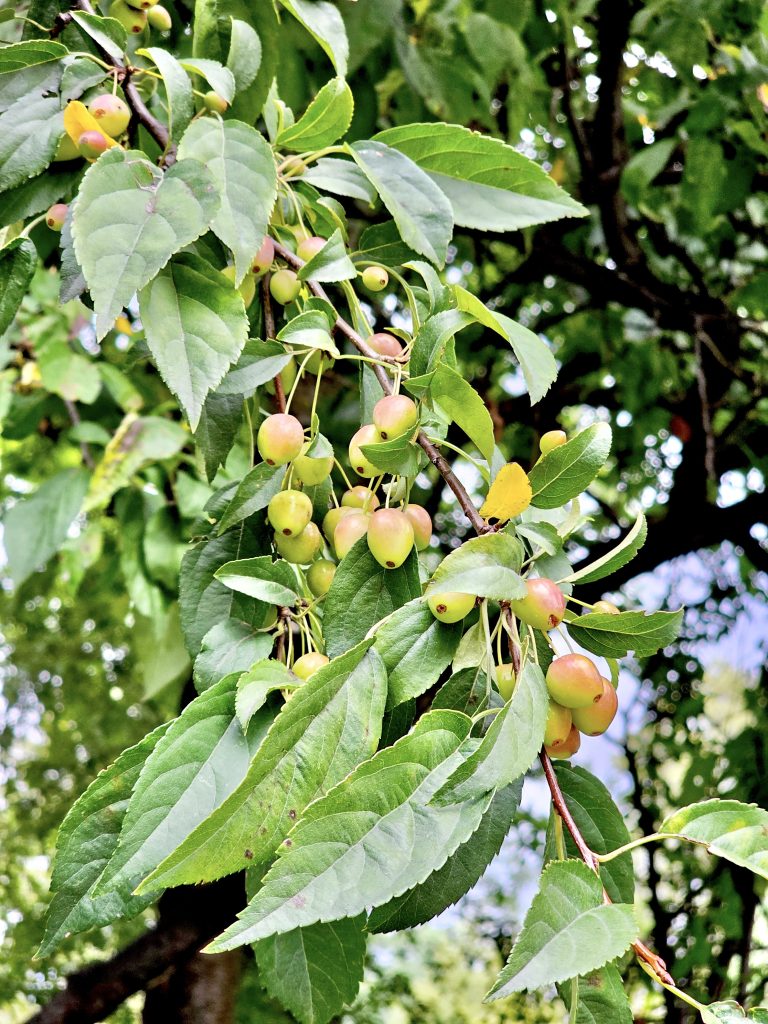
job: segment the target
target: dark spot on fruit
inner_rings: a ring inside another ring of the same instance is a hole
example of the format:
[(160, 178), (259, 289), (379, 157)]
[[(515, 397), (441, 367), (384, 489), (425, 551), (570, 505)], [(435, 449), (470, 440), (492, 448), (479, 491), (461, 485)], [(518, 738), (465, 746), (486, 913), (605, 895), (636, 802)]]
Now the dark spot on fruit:
[(386, 439), (388, 438), (388, 434), (389, 433), (381, 431), (383, 432), (380, 432), (380, 437), (381, 435), (382, 439)]
[(395, 563), (393, 561), (389, 560), (386, 562), (388, 568), (393, 568), (395, 567)]
[(290, 536), (292, 532), (290, 529), (286, 528), (282, 531), (285, 536)]
[(447, 609), (447, 605), (443, 604), (437, 604), (437, 609), (440, 613), (444, 613)]

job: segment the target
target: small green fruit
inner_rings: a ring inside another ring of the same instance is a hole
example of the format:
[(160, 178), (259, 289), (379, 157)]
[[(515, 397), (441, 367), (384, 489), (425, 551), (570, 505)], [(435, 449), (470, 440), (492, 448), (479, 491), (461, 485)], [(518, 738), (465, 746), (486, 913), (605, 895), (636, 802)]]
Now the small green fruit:
[(263, 276), (270, 268), (274, 260), (275, 253), (273, 240), (268, 236), (266, 236), (260, 248), (253, 259), (251, 268), (253, 273), (258, 277)]
[(540, 450), (543, 456), (547, 454), (554, 449), (566, 443), (567, 439), (566, 433), (561, 430), (551, 430), (542, 435), (540, 442)]
[(512, 663), (504, 663), (496, 666), (496, 682), (499, 693), (505, 701), (510, 700), (515, 688), (516, 676)]
[[(292, 357), (278, 375), (285, 395), (289, 394), (297, 377), (298, 372), (298, 368), (295, 361)], [(265, 386), (268, 393), (274, 395), (275, 391), (274, 381), (270, 380)]]
[(446, 623), (454, 623), (464, 619), (475, 606), (476, 602), (476, 596), (458, 592), (445, 592), (428, 598), (427, 603), (433, 615), (440, 621)]
[(101, 132), (94, 130), (89, 130), (80, 135), (78, 141), (78, 147), (81, 155), (90, 160), (96, 160), (108, 147), (108, 143), (105, 137)]
[(206, 109), (219, 114), (223, 114), (229, 107), (229, 102), (214, 90), (210, 90), (203, 95), (203, 103)]
[(380, 355), (394, 357), (402, 355), (403, 351), (401, 344), (393, 335), (383, 332), (379, 332), (372, 335), (366, 339), (367, 345)]
[(329, 657), (318, 652), (310, 652), (300, 657), (293, 663), (292, 668), (293, 673), (305, 681), (309, 679), (316, 672), (329, 663)]
[(60, 139), (52, 162), (67, 162), (81, 157), (80, 151), (68, 134), (64, 134)]
[(573, 725), (564, 743), (558, 746), (545, 746), (546, 753), (553, 759), (565, 759), (570, 757), (577, 753), (581, 744), (581, 738), (578, 729)]
[(299, 258), (305, 262), (309, 262), (326, 244), (326, 239), (316, 236), (311, 236), (301, 240), (297, 247), (297, 254)]
[(361, 477), (370, 478), (379, 474), (380, 470), (369, 461), (362, 452), (362, 446), (379, 443), (380, 439), (377, 428), (372, 424), (362, 426), (350, 440), (348, 452), (350, 464), (355, 472)]
[(127, 104), (119, 97), (106, 92), (94, 98), (88, 105), (88, 109), (103, 131), (112, 138), (117, 138), (125, 132), (131, 119), (131, 111)]
[(569, 738), (573, 723), (571, 710), (562, 706), (551, 699), (548, 706), (544, 740), (544, 746), (555, 749), (562, 747)]
[(152, 7), (157, 3), (157, 0), (126, 0), (127, 4), (137, 10), (147, 10)]
[(422, 507), (416, 504), (410, 503), (404, 507), (404, 513), (409, 519), (413, 527), (416, 547), (419, 552), (429, 547), (432, 535), (432, 521), (428, 512)]
[(290, 489), (277, 493), (269, 502), (267, 513), (269, 521), (276, 532), (288, 537), (300, 534), (311, 520), (313, 509), (312, 503), (309, 497), (300, 491)]
[(555, 583), (548, 579), (527, 579), (526, 584), (527, 595), (523, 598), (511, 601), (510, 606), (514, 614), (522, 621), (538, 629), (546, 631), (554, 628), (561, 623), (564, 617), (566, 608), (565, 597)]
[(344, 558), (359, 539), (367, 534), (370, 524), (370, 516), (358, 510), (350, 510), (351, 514), (341, 518), (334, 532), (333, 543), (337, 556), (340, 560)]
[(389, 276), (387, 272), (384, 268), (374, 266), (370, 266), (365, 268), (362, 274), (362, 282), (365, 288), (373, 292), (378, 292), (384, 289), (387, 285), (389, 281)]
[(129, 34), (138, 34), (142, 32), (147, 24), (147, 14), (143, 11), (136, 10), (123, 0), (114, 0), (109, 9), (108, 16), (114, 18), (120, 22)]
[(336, 564), (328, 559), (321, 558), (312, 563), (306, 575), (306, 580), (312, 594), (316, 597), (321, 597), (328, 593), (336, 571)]
[(602, 676), (602, 693), (596, 702), (586, 707), (574, 709), (572, 715), (575, 726), (583, 733), (590, 736), (597, 736), (603, 734), (610, 726), (618, 711), (618, 698), (617, 693), (611, 682)]
[(147, 20), (150, 27), (161, 32), (168, 32), (172, 27), (172, 19), (168, 10), (159, 4), (157, 4), (147, 11)]
[(353, 508), (345, 507), (334, 507), (327, 512), (323, 520), (322, 529), (329, 543), (333, 547), (333, 540), (336, 528), (342, 519), (355, 511)]
[(620, 609), (613, 603), (605, 600), (599, 600), (593, 605), (592, 610), (594, 613), (609, 614), (615, 615), (621, 613)]
[(257, 447), (263, 459), (268, 465), (275, 466), (283, 465), (295, 458), (299, 455), (305, 441), (303, 429), (298, 419), (290, 414), (278, 413), (267, 417), (262, 423), (257, 434)]
[(271, 275), (269, 285), (270, 293), (277, 303), (282, 305), (286, 305), (295, 300), (298, 296), (301, 290), (301, 283), (296, 274), (292, 271), (288, 269), (280, 269)]
[(370, 488), (364, 485), (357, 485), (344, 492), (341, 501), (343, 506), (361, 509), (369, 513), (376, 510), (380, 505), (380, 500)]
[[(243, 300), (244, 305), (247, 310), (255, 297), (256, 287), (255, 276), (248, 271), (238, 287), (238, 291)], [(234, 284), (236, 277), (236, 269), (234, 265), (227, 265), (221, 272)]]
[(310, 357), (304, 365), (305, 370), (313, 375), (317, 375), (333, 367), (335, 359), (324, 351), (317, 349)]
[(295, 460), (293, 469), (295, 478), (306, 486), (314, 486), (326, 480), (333, 468), (334, 462), (334, 456), (315, 457), (304, 454), (309, 447), (309, 441), (304, 446), (302, 452)]
[(378, 431), (381, 440), (387, 440), (401, 435), (409, 431), (414, 430), (418, 423), (418, 408), (410, 397), (398, 394), (387, 396), (377, 401), (373, 409), (373, 422)]
[(367, 537), (369, 550), (379, 564), (388, 569), (397, 568), (404, 563), (414, 546), (414, 529), (409, 519), (401, 510), (383, 508), (377, 510), (371, 514)]
[(58, 203), (51, 206), (46, 214), (46, 224), (52, 230), (58, 232), (62, 230), (69, 209), (67, 204)]
[(318, 528), (314, 523), (310, 522), (301, 533), (296, 536), (287, 537), (278, 533), (274, 534), (274, 543), (280, 555), (289, 562), (302, 565), (311, 563), (315, 558), (322, 548), (323, 544), (322, 536)]
[(588, 658), (579, 654), (568, 654), (554, 659), (550, 665), (546, 675), (546, 682), (549, 693), (553, 700), (567, 708), (574, 709), (591, 706), (599, 700), (603, 693), (602, 679), (595, 664)]

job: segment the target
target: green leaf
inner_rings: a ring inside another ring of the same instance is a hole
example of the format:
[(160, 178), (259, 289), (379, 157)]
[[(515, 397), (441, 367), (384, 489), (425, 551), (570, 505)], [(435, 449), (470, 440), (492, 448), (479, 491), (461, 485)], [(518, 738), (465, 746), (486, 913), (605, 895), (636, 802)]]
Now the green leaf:
[(353, 157), (371, 182), (394, 219), (402, 239), (408, 246), (429, 259), (440, 267), (444, 265), (448, 245), (453, 233), (453, 219), (450, 204), (442, 192), (420, 168), (404, 155), (378, 141), (355, 142), (350, 148)]
[(203, 639), (200, 652), (194, 662), (194, 682), (199, 693), (205, 690), (229, 674), (246, 672), (255, 662), (268, 656), (273, 646), (273, 637), (267, 633), (255, 633), (248, 624), (236, 619), (228, 619), (212, 627)]
[(315, 162), (301, 176), (302, 180), (308, 182), (319, 190), (356, 199), (373, 206), (377, 195), (376, 191), (360, 168), (351, 161), (330, 157), (325, 157)]
[(269, 695), (274, 691), (294, 689), (303, 682), (280, 661), (264, 658), (255, 663), (238, 678), (237, 685), (236, 712), (242, 728), (246, 730), (252, 717), (265, 703)]
[(279, 148), (297, 152), (317, 150), (334, 143), (346, 133), (351, 123), (354, 109), (354, 99), (351, 91), (344, 78), (335, 78), (325, 84), (316, 95), (303, 115), (292, 125), (284, 129), (278, 136), (276, 144)]
[(588, 487), (608, 458), (611, 449), (612, 435), (610, 427), (605, 422), (598, 422), (583, 430), (570, 440), (541, 457), (528, 475), (533, 489), (532, 505), (548, 509), (559, 507), (580, 494)]
[(361, 446), (362, 453), (375, 466), (390, 473), (414, 477), (426, 463), (427, 457), (413, 439), (413, 431), (409, 431), (396, 437), (374, 444)]
[(476, 446), (487, 461), (491, 462), (495, 445), (493, 422), (485, 402), (467, 380), (459, 373), (444, 362), (439, 362), (429, 387), (429, 393), (432, 399), (469, 438)]
[(243, 398), (239, 395), (221, 394), (218, 389), (208, 393), (201, 410), (200, 417), (194, 436), (198, 451), (202, 453), (207, 478), (209, 482), (213, 480), (220, 466), (224, 464), (234, 444), (243, 416)]
[(294, 605), (298, 599), (296, 578), (288, 563), (281, 560), (273, 561), (269, 555), (229, 562), (216, 571), (215, 577), (229, 588), (268, 603), (280, 605)]
[(687, 806), (664, 820), (660, 828), (660, 832), (678, 835), (696, 843), (704, 844), (709, 852), (750, 870), (764, 878), (768, 878), (768, 811), (754, 805), (731, 800), (715, 799)]
[(334, 5), (326, 0), (280, 0), (281, 5), (296, 18), (315, 39), (329, 57), (338, 75), (342, 78), (346, 77), (349, 48), (345, 26), (340, 13)]
[(240, 94), (251, 86), (257, 78), (262, 62), (263, 50), (260, 37), (255, 29), (248, 23), (233, 17), (231, 21), (231, 26), (229, 50), (227, 60), (227, 67), (232, 73), (235, 80), (236, 94)]
[(637, 519), (629, 532), (616, 547), (598, 559), (571, 573), (560, 582), (575, 583), (592, 583), (609, 576), (620, 568), (629, 563), (644, 545), (647, 535), (647, 524), (643, 514), (639, 513)]
[(557, 988), (566, 1006), (572, 1006), (572, 987), (575, 983), (578, 988), (576, 1017), (573, 1024), (602, 1024), (609, 1021), (613, 1024), (633, 1024), (634, 1018), (627, 993), (619, 970), (613, 964), (608, 964), (599, 970), (580, 978), (564, 982)]
[[(360, 238), (359, 249), (355, 256), (356, 261), (367, 263), (373, 261), (392, 267), (397, 267), (417, 258), (418, 254), (404, 242), (400, 235), (397, 224), (393, 221), (387, 221), (380, 224), (375, 224), (365, 229)], [(374, 188), (374, 199), (377, 194)]]
[(237, 363), (227, 374), (217, 389), (218, 394), (236, 395), (250, 397), (257, 387), (274, 378), (293, 358), (293, 354), (285, 349), (283, 345), (273, 341), (260, 341), (252, 339), (247, 341)]
[(427, 712), (408, 735), (357, 768), (332, 791), (309, 807), (280, 849), (279, 856), (263, 879), (263, 886), (231, 926), (207, 947), (208, 952), (217, 952), (320, 921), (339, 920), (386, 902), (425, 880), (476, 830), (490, 799), (481, 799), (443, 808), (432, 807), (429, 800), (463, 756), (459, 746), (469, 733), (470, 720), (456, 712)]
[(438, 691), (432, 703), (433, 708), (445, 708), (460, 711), (472, 717), (479, 712), (485, 710), (487, 703), (487, 677), (485, 668), (477, 665), (463, 668), (456, 671)]
[(600, 656), (617, 658), (624, 657), (631, 650), (641, 657), (651, 655), (675, 640), (679, 634), (684, 614), (682, 609), (674, 612), (661, 611), (647, 614), (642, 612), (622, 612), (618, 614), (590, 613), (568, 622), (568, 630), (574, 641), (589, 651)]
[(345, 1005), (353, 1001), (363, 977), (367, 936), (365, 926), (365, 915), (324, 924), (320, 923), (262, 940), (253, 946), (260, 980), (272, 997), (277, 999), (302, 1024), (327, 1024), (340, 1013)]
[(371, 756), (379, 740), (386, 690), (386, 674), (378, 654), (361, 645), (317, 671), (281, 709), (240, 787), (167, 859), (147, 882), (152, 885), (172, 885), (213, 879), (267, 861), (309, 803), (341, 781), (357, 764)]
[(194, 115), (194, 94), (191, 82), (184, 68), (174, 56), (162, 47), (148, 47), (137, 50), (138, 54), (147, 57), (155, 64), (162, 78), (166, 93), (168, 114), (168, 127), (171, 141), (177, 144), (186, 130)]
[(264, 241), (277, 193), (277, 176), (273, 152), (264, 137), (252, 127), (236, 120), (223, 121), (218, 118), (199, 118), (193, 122), (184, 134), (179, 146), (179, 159), (187, 157), (201, 161), (209, 170), (222, 203), (211, 222), (211, 229), (233, 253), (236, 271), (236, 284), (240, 284)]
[(22, 184), (48, 166), (55, 152), (63, 131), (63, 116), (57, 96), (41, 95), (23, 96), (0, 114), (0, 193)]
[(185, 57), (179, 61), (184, 69), (204, 78), (213, 90), (229, 103), (234, 99), (235, 91), (235, 80), (232, 72), (218, 61), (206, 58), (194, 57)]
[(399, 607), (420, 596), (421, 588), (419, 580), (417, 555), (413, 551), (401, 567), (393, 570), (383, 568), (369, 551), (366, 539), (362, 537), (339, 564), (330, 589), (325, 599), (323, 629), (327, 655), (335, 657), (361, 641), (373, 626)]
[(96, 883), (115, 849), (130, 795), (145, 761), (167, 729), (169, 724), (164, 724), (148, 734), (136, 745), (124, 751), (113, 764), (101, 772), (69, 811), (59, 830), (51, 883), (52, 898), (48, 911), (45, 934), (37, 956), (47, 956), (67, 937), (138, 913), (154, 900), (155, 895), (125, 899), (115, 891), (96, 898), (93, 893)]
[(62, 397), (66, 400), (88, 404), (95, 402), (101, 390), (102, 381), (98, 368), (94, 361), (72, 350), (66, 341), (51, 341), (40, 350), (38, 361), (43, 384), (47, 390)]
[(23, 42), (14, 43), (0, 48), (0, 75), (17, 72), (24, 69), (60, 59), (68, 54), (68, 48), (61, 43), (51, 40), (28, 40)]
[(534, 762), (543, 742), (548, 704), (548, 697), (544, 676), (539, 666), (530, 661), (525, 663), (519, 675), (512, 697), (496, 715), (476, 751), (460, 766), (436, 795), (435, 802), (444, 805), (474, 798), (514, 782), (526, 772)]
[(46, 168), (44, 172), (25, 181), (11, 190), (0, 194), (0, 227), (8, 225), (45, 211), (54, 203), (70, 195), (82, 173), (82, 167), (74, 163), (54, 164)]
[(519, 569), (522, 561), (522, 547), (517, 539), (505, 533), (496, 533), (470, 539), (448, 554), (435, 571), (427, 589), (428, 596), (451, 592), (459, 592), (499, 600), (513, 600), (525, 596), (525, 584), (514, 567)]
[(450, 201), (456, 223), (462, 226), (488, 231), (506, 232), (567, 217), (587, 217), (588, 211), (561, 189), (543, 169), (512, 147), (497, 139), (482, 135), (457, 125), (426, 123), (404, 125), (388, 129), (376, 135), (375, 139), (399, 150), (423, 168)]
[[(96, 313), (97, 339), (102, 339), (113, 325), (115, 319), (137, 291), (147, 285), (166, 264), (172, 255), (205, 232), (220, 202), (209, 172), (196, 160), (181, 160), (164, 173), (148, 161), (142, 153), (114, 147), (103, 154), (89, 169), (83, 178), (73, 216), (73, 234), (75, 253), (86, 277)], [(120, 219), (115, 219), (115, 209), (120, 209)]]
[[(616, 805), (605, 785), (585, 768), (563, 763), (555, 765), (555, 772), (567, 805), (589, 848), (597, 854), (605, 854), (630, 842), (630, 836), (622, 813)], [(601, 878), (611, 899), (617, 903), (633, 903), (635, 898), (633, 865), (631, 853), (627, 853), (601, 866)], [(557, 858), (554, 831), (553, 818), (550, 818), (545, 855), (548, 861)], [(569, 857), (577, 858), (579, 853), (569, 833), (564, 829), (566, 852)]]
[(241, 297), (226, 278), (200, 257), (183, 253), (173, 259), (139, 294), (140, 311), (148, 345), (163, 379), (179, 400), (194, 431), (197, 427), (206, 397), (222, 380), (231, 364), (236, 361), (247, 339), (248, 321)]
[(70, 526), (81, 510), (89, 482), (89, 473), (84, 469), (65, 469), (47, 478), (33, 494), (17, 502), (3, 515), (3, 546), (7, 556), (7, 571), (15, 586), (19, 587), (38, 567), (48, 561), (64, 543)]
[(170, 726), (146, 761), (133, 791), (124, 819), (117, 847), (96, 888), (97, 894), (115, 891), (127, 898), (141, 881), (235, 790), (242, 780), (273, 719), (273, 714), (266, 710), (251, 722), (246, 734), (235, 716), (235, 679), (224, 678), (190, 703)]
[(497, 854), (518, 810), (522, 791), (522, 780), (496, 793), (484, 814), (478, 828), (451, 856), (441, 868), (431, 874), (425, 881), (385, 904), (374, 909), (369, 917), (368, 926), (370, 932), (389, 932), (415, 927), (433, 918), (455, 903), (477, 883)]
[(127, 32), (121, 23), (115, 19), (75, 10), (70, 12), (73, 20), (79, 27), (85, 35), (91, 39), (114, 60), (119, 61), (123, 60), (127, 44)]
[(375, 648), (382, 657), (389, 677), (387, 710), (424, 692), (437, 681), (444, 669), (449, 665), (461, 638), (462, 623), (445, 624), (436, 619), (424, 601), (417, 599), (406, 604), (391, 615), (376, 632)]
[(234, 525), (268, 506), (270, 499), (280, 491), (285, 474), (285, 466), (271, 467), (264, 463), (260, 463), (246, 474), (240, 482), (219, 523), (218, 532), (223, 533)]
[(37, 264), (37, 252), (33, 243), (27, 238), (16, 238), (0, 250), (0, 337), (4, 334), (12, 322), (31, 281)]
[(532, 990), (590, 973), (624, 953), (636, 936), (638, 931), (633, 907), (625, 904), (603, 904), (602, 886), (596, 874), (581, 861), (569, 860), (552, 862), (543, 871), (540, 884), (508, 961), (486, 999), (492, 1001), (527, 989)]
[(347, 254), (346, 247), (341, 232), (337, 229), (330, 237), (321, 250), (314, 255), (300, 270), (298, 275), (301, 280), (311, 280), (323, 283), (353, 279), (357, 277), (357, 270)]
[(431, 316), (422, 323), (414, 339), (409, 364), (410, 376), (420, 376), (434, 370), (441, 362), (447, 345), (457, 332), (475, 322), (475, 318), (469, 314), (456, 309), (449, 309)]
[(328, 321), (323, 311), (316, 309), (310, 309), (292, 318), (277, 334), (277, 339), (297, 348), (306, 348), (326, 351), (336, 357), (340, 355), (339, 351), (330, 335)]
[(732, 1000), (728, 1000), (712, 1004), (701, 1009), (701, 1020), (706, 1024), (737, 1024), (741, 1021), (751, 1021), (763, 1024), (768, 1020), (768, 1008), (755, 1007), (747, 1014), (738, 1003)]

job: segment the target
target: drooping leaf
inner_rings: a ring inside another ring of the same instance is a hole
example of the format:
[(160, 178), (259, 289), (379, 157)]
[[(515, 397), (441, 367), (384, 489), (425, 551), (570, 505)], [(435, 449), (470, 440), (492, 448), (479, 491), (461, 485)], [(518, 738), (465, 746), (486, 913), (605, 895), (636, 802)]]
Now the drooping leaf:
[(665, 819), (659, 829), (661, 833), (678, 835), (696, 843), (704, 844), (709, 852), (750, 870), (764, 878), (768, 878), (768, 810), (738, 801), (713, 799), (688, 806)]
[(242, 397), (237, 395), (221, 394), (218, 389), (208, 393), (202, 407), (195, 435), (197, 450), (202, 454), (206, 475), (209, 482), (213, 480), (220, 466), (224, 464), (234, 444), (243, 416), (243, 404)]
[(212, 627), (203, 639), (200, 652), (194, 662), (194, 679), (197, 690), (201, 692), (231, 673), (241, 673), (246, 671), (256, 662), (269, 655), (273, 642), (271, 635), (267, 633), (256, 633), (248, 624), (236, 619), (228, 619)]
[(561, 446), (552, 450), (538, 461), (529, 474), (533, 493), (532, 504), (541, 508), (556, 508), (582, 493), (589, 485), (605, 463), (610, 453), (612, 437), (611, 430), (607, 423), (599, 422), (588, 427)]
[(75, 10), (71, 12), (72, 18), (86, 36), (90, 37), (94, 42), (114, 60), (121, 61), (125, 53), (127, 41), (127, 31), (117, 19), (110, 17), (104, 17), (87, 12)]
[(595, 582), (612, 574), (632, 560), (644, 544), (647, 536), (647, 524), (643, 514), (639, 513), (634, 525), (620, 543), (609, 552), (587, 565), (574, 571), (561, 582), (576, 583), (588, 583)]
[(346, 247), (341, 233), (338, 228), (329, 238), (325, 245), (299, 271), (300, 280), (311, 280), (319, 282), (332, 282), (353, 279), (357, 277), (357, 270), (347, 254)]
[(12, 322), (33, 276), (37, 260), (37, 252), (33, 243), (28, 238), (16, 238), (0, 250), (0, 337), (4, 334)]
[(231, 28), (228, 55), (226, 65), (233, 75), (236, 87), (236, 95), (240, 94), (251, 86), (257, 77), (262, 64), (263, 49), (260, 37), (254, 27), (246, 21), (233, 17), (231, 21)]
[(631, 650), (642, 656), (648, 656), (674, 641), (679, 634), (684, 614), (681, 609), (673, 612), (660, 611), (647, 614), (642, 612), (622, 612), (618, 614), (594, 613), (582, 615), (568, 623), (568, 630), (575, 641), (591, 652), (601, 656), (618, 658), (623, 657)]
[(272, 467), (264, 463), (260, 463), (247, 473), (240, 482), (219, 523), (218, 532), (223, 533), (234, 525), (266, 507), (272, 498), (281, 489), (286, 467)]
[(280, 605), (293, 605), (298, 599), (296, 578), (288, 563), (282, 560), (273, 561), (269, 555), (228, 562), (215, 572), (216, 579), (231, 589), (268, 603)]
[(47, 167), (54, 154), (63, 130), (63, 117), (58, 97), (41, 94), (21, 97), (0, 114), (0, 193), (22, 184)]
[(487, 461), (491, 462), (495, 445), (493, 423), (486, 404), (468, 381), (459, 373), (442, 361), (437, 367), (430, 383), (429, 392), (431, 397), (473, 442)]
[(194, 95), (192, 85), (188, 75), (177, 59), (163, 47), (149, 47), (136, 51), (141, 55), (146, 56), (154, 63), (162, 77), (167, 99), (169, 131), (171, 141), (177, 144), (186, 130), (194, 114)]
[(283, 7), (293, 15), (316, 40), (329, 57), (338, 75), (342, 78), (346, 77), (349, 46), (346, 31), (340, 12), (334, 5), (326, 0), (279, 0)]
[(316, 95), (303, 115), (292, 125), (285, 128), (278, 136), (276, 144), (279, 148), (297, 152), (318, 150), (334, 143), (345, 134), (351, 123), (354, 107), (353, 95), (347, 83), (341, 78), (335, 78), (325, 84)]
[(312, 164), (302, 175), (302, 180), (307, 181), (319, 190), (360, 200), (372, 206), (376, 197), (376, 191), (360, 168), (351, 161), (329, 157), (325, 157)]
[(269, 695), (278, 690), (293, 690), (303, 682), (281, 662), (263, 657), (244, 672), (237, 681), (236, 714), (243, 729), (247, 729), (252, 716), (264, 705)]
[(470, 539), (446, 556), (435, 571), (427, 589), (428, 596), (451, 592), (459, 592), (499, 600), (513, 600), (525, 595), (525, 585), (517, 570), (522, 564), (522, 547), (517, 539), (505, 533), (494, 533)]
[(573, 1024), (600, 1024), (604, 1021), (609, 1021), (613, 1024), (633, 1024), (634, 1017), (627, 993), (619, 970), (612, 964), (608, 964), (602, 968), (583, 977), (564, 982), (557, 987), (566, 1006), (571, 1006), (573, 997), (572, 986), (578, 985), (576, 1018)]

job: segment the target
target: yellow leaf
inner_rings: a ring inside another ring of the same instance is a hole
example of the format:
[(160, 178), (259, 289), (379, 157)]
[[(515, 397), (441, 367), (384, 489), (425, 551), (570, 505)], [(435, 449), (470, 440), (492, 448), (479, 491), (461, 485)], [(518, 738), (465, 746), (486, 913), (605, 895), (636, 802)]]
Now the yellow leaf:
[(503, 467), (497, 475), (480, 510), (480, 514), (487, 518), (492, 518), (504, 521), (512, 518), (523, 512), (531, 504), (532, 490), (528, 476), (518, 463), (509, 463)]
[(77, 146), (80, 136), (87, 131), (96, 131), (106, 139), (108, 149), (118, 145), (111, 137), (104, 132), (97, 121), (82, 102), (75, 100), (68, 103), (64, 110), (63, 118), (65, 130), (73, 143)]
[(133, 329), (131, 324), (127, 317), (122, 315), (117, 317), (115, 324), (115, 328), (118, 332), (131, 336), (133, 333)]

